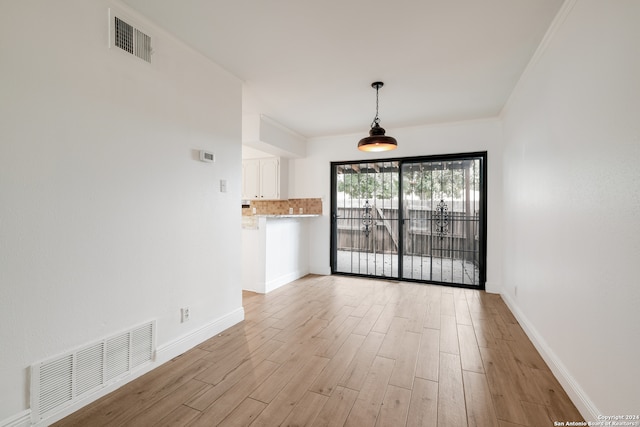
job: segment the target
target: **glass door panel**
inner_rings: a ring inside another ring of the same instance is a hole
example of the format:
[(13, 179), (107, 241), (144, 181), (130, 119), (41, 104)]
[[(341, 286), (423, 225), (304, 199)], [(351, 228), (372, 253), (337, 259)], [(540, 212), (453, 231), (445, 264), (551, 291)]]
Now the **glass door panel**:
[(403, 217), (404, 221), (403, 240), (403, 278), (410, 279), (466, 285), (480, 285), (480, 235), (479, 231), (480, 219), (480, 158), (472, 158), (446, 161), (429, 161), (405, 162), (402, 166), (403, 194)]
[(335, 187), (334, 200), (334, 232), (333, 271), (337, 272), (382, 277), (398, 278), (398, 234), (399, 162), (345, 163), (334, 168)]

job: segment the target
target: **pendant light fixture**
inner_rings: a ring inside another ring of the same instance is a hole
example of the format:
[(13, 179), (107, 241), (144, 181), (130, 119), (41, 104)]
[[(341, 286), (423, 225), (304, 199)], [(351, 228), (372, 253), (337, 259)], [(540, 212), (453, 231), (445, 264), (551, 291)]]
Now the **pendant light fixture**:
[(378, 116), (378, 90), (385, 84), (382, 82), (374, 82), (371, 86), (376, 89), (376, 114), (371, 126), (369, 133), (370, 136), (360, 140), (358, 144), (358, 149), (362, 151), (372, 152), (376, 152), (392, 150), (397, 148), (397, 142), (395, 138), (389, 136), (385, 136), (385, 131), (379, 124), (380, 120)]

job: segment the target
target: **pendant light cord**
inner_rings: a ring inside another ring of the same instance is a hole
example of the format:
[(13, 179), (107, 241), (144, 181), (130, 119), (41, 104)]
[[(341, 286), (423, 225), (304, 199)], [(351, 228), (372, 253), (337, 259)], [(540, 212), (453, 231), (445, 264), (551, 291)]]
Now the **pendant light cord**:
[(379, 93), (379, 86), (375, 86), (376, 90), (376, 114), (374, 119), (371, 125), (372, 128), (377, 125), (379, 125), (379, 121), (380, 121), (378, 116), (379, 104), (378, 91)]

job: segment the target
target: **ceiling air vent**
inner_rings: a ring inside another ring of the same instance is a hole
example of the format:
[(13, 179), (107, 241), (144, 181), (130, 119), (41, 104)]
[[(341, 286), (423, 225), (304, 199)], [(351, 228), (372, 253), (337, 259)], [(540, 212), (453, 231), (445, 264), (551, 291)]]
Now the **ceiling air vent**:
[(112, 41), (113, 45), (147, 62), (151, 63), (151, 56), (152, 52), (151, 43), (151, 37), (131, 24), (116, 16), (113, 16), (112, 29)]

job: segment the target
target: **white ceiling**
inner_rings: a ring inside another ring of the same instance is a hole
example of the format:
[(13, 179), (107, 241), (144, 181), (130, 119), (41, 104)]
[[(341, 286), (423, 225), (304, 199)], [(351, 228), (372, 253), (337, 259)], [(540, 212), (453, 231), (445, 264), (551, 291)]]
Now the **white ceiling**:
[(369, 84), (379, 79), (386, 84), (380, 91), (380, 124), (388, 130), (399, 127), (497, 116), (564, 0), (227, 0), (123, 0), (128, 4), (244, 81), (243, 111), (264, 114), (307, 138), (346, 133), (367, 133), (375, 112), (375, 91)]

